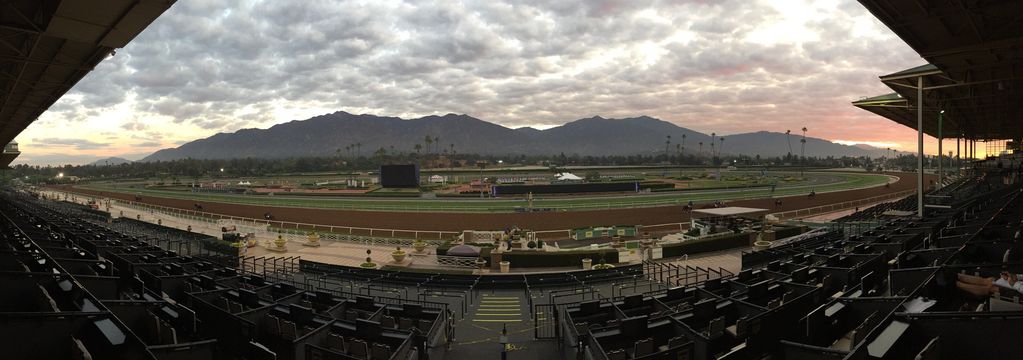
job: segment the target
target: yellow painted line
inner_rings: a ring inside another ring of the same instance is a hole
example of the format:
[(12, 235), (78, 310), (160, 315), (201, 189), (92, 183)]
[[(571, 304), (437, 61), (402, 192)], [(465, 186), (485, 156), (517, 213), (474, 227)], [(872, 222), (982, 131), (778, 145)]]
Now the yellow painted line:
[(473, 322), (490, 322), (495, 323), (514, 322), (521, 322), (521, 320), (517, 319), (474, 319)]
[(487, 308), (485, 309), (477, 309), (477, 313), (482, 311), (487, 312), (499, 312), (506, 311), (519, 310), (521, 309), (513, 308)]
[(477, 313), (476, 316), (515, 316), (517, 317), (523, 315), (520, 313)]
[(518, 305), (481, 305), (480, 308), (520, 308), (520, 306)]
[(483, 294), (484, 297), (486, 297), (490, 299), (518, 299), (518, 297), (500, 296), (491, 296), (487, 294)]
[(536, 319), (539, 321), (542, 321), (547, 319), (545, 317), (541, 317)]

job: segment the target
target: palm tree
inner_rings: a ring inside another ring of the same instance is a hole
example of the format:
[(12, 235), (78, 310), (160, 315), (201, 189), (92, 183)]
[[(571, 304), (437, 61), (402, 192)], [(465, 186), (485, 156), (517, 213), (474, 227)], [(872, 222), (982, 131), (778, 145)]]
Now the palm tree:
[(714, 146), (715, 139), (716, 137), (716, 133), (712, 132), (711, 136), (710, 134), (711, 156), (712, 158), (715, 157)]
[(357, 143), (356, 142), (357, 152), (357, 157), (360, 156), (361, 156), (361, 142)]
[(890, 146), (889, 148), (886, 148), (885, 156), (883, 156), (882, 160), (882, 164), (886, 166), (884, 167), (888, 167), (885, 165), (887, 165), (885, 160), (887, 160), (884, 158), (887, 158), (887, 155), (891, 150)]
[(455, 154), (455, 150), (454, 149), (455, 145), (454, 143), (450, 143), (449, 145), (450, 149), (450, 153), (453, 155)]
[(439, 149), (442, 145), (439, 140), (440, 140), (439, 137), (434, 136), (433, 139), (435, 146), (435, 147), (434, 151), (438, 153), (441, 151)]
[(666, 144), (665, 152), (666, 156), (668, 155), (671, 141), (671, 135), (667, 135), (665, 144)]
[(681, 148), (680, 155), (681, 158), (684, 158), (684, 154), (685, 146), (684, 148), (686, 138), (686, 134), (682, 134)]
[(807, 128), (803, 126), (802, 130), (803, 134), (801, 140), (801, 164), (804, 160), (805, 148), (806, 138), (805, 133), (806, 135)]
[(430, 146), (433, 142), (433, 140), (430, 135), (426, 135), (424, 139), (424, 141), (426, 145), (426, 153), (428, 154), (430, 151)]
[(786, 133), (786, 138), (788, 145), (788, 157), (791, 157), (792, 152), (791, 145), (790, 136), (791, 130), (786, 130), (785, 135)]
[(723, 143), (725, 139), (724, 137), (721, 137), (719, 138), (720, 142), (718, 150), (719, 154), (720, 155), (723, 151)]
[(417, 155), (419, 154), (423, 147), (421, 144), (417, 143), (414, 146), (414, 150), (415, 150)]
[(702, 149), (703, 143), (702, 141), (698, 143), (699, 145), (699, 150), (698, 154), (701, 155), (702, 155)]

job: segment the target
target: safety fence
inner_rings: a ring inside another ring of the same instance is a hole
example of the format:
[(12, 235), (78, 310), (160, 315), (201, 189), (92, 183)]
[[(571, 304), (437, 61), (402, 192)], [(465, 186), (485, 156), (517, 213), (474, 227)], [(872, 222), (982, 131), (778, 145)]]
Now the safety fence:
[[(243, 205), (297, 207), (342, 210), (415, 212), (494, 212), (501, 213), (622, 209), (667, 206), (682, 206), (689, 202), (706, 203), (721, 200), (742, 200), (781, 197), (805, 194), (813, 188), (819, 193), (852, 190), (875, 187), (883, 185), (882, 179), (868, 181), (864, 179), (851, 177), (878, 176), (873, 174), (844, 174), (846, 181), (827, 183), (788, 185), (775, 188), (761, 184), (730, 185), (726, 183), (720, 187), (705, 189), (691, 189), (666, 193), (631, 194), (624, 196), (598, 196), (576, 199), (552, 197), (534, 200), (532, 209), (528, 206), (529, 202), (523, 199), (484, 199), (464, 198), (423, 200), (416, 198), (358, 198), (274, 195), (226, 195), (133, 188), (106, 187), (95, 185), (80, 185), (81, 188), (94, 191), (108, 191), (187, 200), (215, 202)], [(897, 177), (886, 175), (888, 184), (897, 181)], [(820, 173), (833, 176), (837, 174)]]
[[(319, 234), (322, 239), (342, 241), (354, 241), (362, 243), (370, 242), (391, 245), (407, 245), (417, 240), (437, 240), (446, 241), (461, 233), (454, 231), (420, 230), (408, 229), (394, 229), (342, 226), (329, 225), (250, 218), (208, 212), (200, 210), (183, 209), (119, 199), (106, 199), (110, 204), (146, 213), (166, 215), (188, 221), (197, 222), (219, 227), (229, 221), (236, 225), (254, 228), (267, 228), (269, 232), (287, 235), (299, 235), (306, 236), (312, 232)], [(52, 191), (47, 191), (51, 196), (74, 202), (85, 202), (86, 199), (97, 198), (96, 196)], [(101, 203), (101, 209), (110, 210), (110, 206)]]
[(908, 190), (871, 197), (832, 204), (802, 209), (774, 213), (770, 214), (780, 220), (785, 220), (789, 219), (806, 217), (834, 212), (854, 208), (860, 206), (868, 205), (886, 201), (900, 199), (914, 194), (917, 190)]

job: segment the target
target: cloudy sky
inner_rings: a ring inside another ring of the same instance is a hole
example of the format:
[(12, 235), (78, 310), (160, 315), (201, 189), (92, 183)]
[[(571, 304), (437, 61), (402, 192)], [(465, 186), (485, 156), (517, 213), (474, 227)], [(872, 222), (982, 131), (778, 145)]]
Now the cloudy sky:
[(137, 159), (154, 151), (218, 133), (271, 125), (334, 111), (408, 117), (460, 112), (510, 127), (530, 126), (544, 128), (595, 115), (610, 117), (654, 116), (698, 131), (728, 134), (764, 130), (783, 132), (808, 127), (810, 136), (911, 149), (916, 132), (849, 105), (852, 100), (888, 92), (877, 76), (923, 64), (923, 60), (854, 0), (665, 0), (388, 1), (185, 0), (176, 4), (125, 48), (99, 66), (17, 138), (23, 152), (17, 163), (85, 163), (108, 155)]

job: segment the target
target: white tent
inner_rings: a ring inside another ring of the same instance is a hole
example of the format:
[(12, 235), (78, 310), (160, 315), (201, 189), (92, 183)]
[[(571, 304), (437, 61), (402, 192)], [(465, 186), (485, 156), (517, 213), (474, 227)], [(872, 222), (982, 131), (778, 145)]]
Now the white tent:
[(571, 173), (559, 173), (557, 174), (556, 175), (556, 180), (559, 181), (580, 181), (584, 179), (580, 177)]

